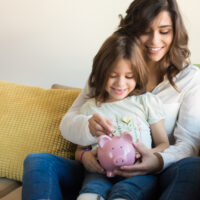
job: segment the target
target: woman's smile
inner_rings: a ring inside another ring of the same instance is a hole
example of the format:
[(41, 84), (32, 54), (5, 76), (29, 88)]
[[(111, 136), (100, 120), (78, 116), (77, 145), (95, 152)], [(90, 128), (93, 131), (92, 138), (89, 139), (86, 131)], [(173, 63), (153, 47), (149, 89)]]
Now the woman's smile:
[(147, 48), (148, 53), (153, 54), (160, 53), (160, 51), (164, 48), (162, 47), (148, 47), (147, 45), (146, 49)]

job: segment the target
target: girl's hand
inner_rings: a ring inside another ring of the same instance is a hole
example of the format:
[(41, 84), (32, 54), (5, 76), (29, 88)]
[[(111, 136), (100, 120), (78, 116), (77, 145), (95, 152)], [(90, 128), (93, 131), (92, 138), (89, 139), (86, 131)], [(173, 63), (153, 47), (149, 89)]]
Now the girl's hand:
[(113, 130), (113, 126), (111, 121), (109, 119), (105, 119), (105, 118), (98, 114), (95, 114), (88, 120), (89, 124), (89, 129), (91, 133), (94, 136), (98, 136), (96, 137), (103, 135), (108, 134), (106, 135), (112, 134)]
[(141, 156), (139, 160), (133, 165), (128, 166), (124, 166), (119, 169), (114, 171), (115, 174), (118, 175), (125, 177), (129, 177), (133, 176), (151, 174), (159, 171), (163, 168), (163, 164), (162, 157), (158, 155), (153, 154), (150, 149), (147, 148), (144, 144), (140, 143), (135, 143), (134, 146)]
[(83, 166), (84, 164), (85, 169), (86, 169), (91, 172), (99, 173), (104, 174), (105, 172), (104, 170), (100, 165), (97, 160), (97, 150), (91, 150), (93, 151), (88, 151), (83, 154), (82, 161)]

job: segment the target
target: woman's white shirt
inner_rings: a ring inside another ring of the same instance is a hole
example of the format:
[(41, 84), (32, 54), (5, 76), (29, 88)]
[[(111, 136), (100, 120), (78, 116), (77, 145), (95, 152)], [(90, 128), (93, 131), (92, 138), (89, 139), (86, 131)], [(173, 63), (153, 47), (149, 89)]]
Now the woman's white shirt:
[(161, 154), (164, 161), (164, 168), (177, 161), (186, 157), (191, 156), (198, 155), (200, 148), (200, 70), (195, 66), (191, 65), (185, 69), (178, 74), (174, 80), (180, 92), (177, 92), (169, 83), (166, 79), (155, 88), (152, 93), (158, 96), (163, 101), (164, 107), (166, 113), (165, 124), (170, 141), (171, 146), (162, 153)]
[[(190, 65), (179, 73), (174, 79), (176, 85), (180, 92), (178, 92), (172, 87), (165, 76), (164, 80), (151, 92), (160, 98), (163, 103), (166, 114), (165, 123), (166, 128), (169, 138), (171, 146), (164, 151), (165, 152), (160, 153), (164, 161), (164, 168), (168, 167), (171, 164), (181, 159), (189, 156), (193, 156), (198, 154), (200, 147), (200, 70), (196, 66)], [(78, 144), (85, 146), (93, 143), (96, 141), (96, 137), (92, 136), (89, 130), (88, 125), (88, 120), (91, 116), (86, 117), (86, 116), (80, 114), (80, 108), (86, 101), (89, 97), (87, 96), (92, 92), (87, 83), (85, 87), (79, 96), (75, 101), (72, 106), (65, 115), (62, 120), (60, 125), (60, 129), (63, 137), (72, 142)]]

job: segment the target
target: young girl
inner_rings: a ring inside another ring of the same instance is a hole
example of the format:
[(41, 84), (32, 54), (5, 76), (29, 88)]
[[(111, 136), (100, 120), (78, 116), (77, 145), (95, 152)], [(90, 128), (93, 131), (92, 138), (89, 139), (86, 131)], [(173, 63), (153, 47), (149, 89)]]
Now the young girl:
[[(81, 107), (81, 113), (89, 116), (98, 114), (109, 120), (113, 127), (113, 132), (104, 134), (110, 134), (118, 136), (127, 131), (132, 134), (133, 142), (140, 142), (144, 143), (146, 147), (151, 148), (152, 153), (161, 152), (169, 146), (167, 134), (164, 125), (164, 113), (161, 101), (154, 95), (150, 93), (145, 93), (147, 81), (147, 70), (138, 41), (122, 34), (116, 33), (108, 38), (102, 46), (94, 59), (92, 71), (89, 80), (90, 87), (94, 89), (94, 94), (92, 94), (86, 103)], [(82, 147), (79, 146), (76, 152), (76, 160), (82, 161), (82, 162), (86, 169), (86, 175), (78, 200), (89, 199), (109, 199), (109, 193), (118, 192), (126, 194), (123, 198), (127, 198), (127, 191), (132, 196), (131, 191), (141, 179), (138, 177), (123, 178), (118, 176), (114, 178), (107, 178), (98, 163), (91, 166), (92, 160), (89, 154), (93, 154), (96, 151), (90, 152), (82, 151)], [(149, 198), (152, 194), (151, 188), (155, 188), (156, 180), (155, 176), (151, 175), (143, 177), (144, 185), (146, 189), (145, 196)], [(92, 150), (95, 150), (97, 146), (97, 137), (94, 137), (94, 141), (91, 140)], [(155, 148), (152, 148), (152, 141), (151, 136), (152, 136)]]

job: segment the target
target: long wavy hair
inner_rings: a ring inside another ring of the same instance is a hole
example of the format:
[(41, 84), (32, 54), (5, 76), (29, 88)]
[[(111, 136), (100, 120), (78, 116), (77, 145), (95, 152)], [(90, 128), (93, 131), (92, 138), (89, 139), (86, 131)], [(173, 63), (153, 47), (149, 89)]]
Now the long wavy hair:
[(106, 85), (111, 72), (115, 66), (116, 62), (120, 59), (126, 59), (130, 61), (132, 70), (136, 81), (136, 86), (134, 90), (128, 96), (135, 95), (143, 94), (146, 90), (147, 80), (147, 68), (146, 63), (144, 59), (139, 40), (134, 37), (129, 37), (128, 35), (119, 33), (113, 33), (103, 44), (99, 50), (94, 58), (93, 62), (92, 71), (89, 78), (89, 86), (95, 91), (89, 96), (95, 98), (99, 102), (104, 102), (108, 99), (109, 95), (106, 91)]
[(130, 36), (134, 36), (140, 37), (149, 27), (158, 14), (162, 11), (168, 11), (171, 17), (173, 24), (173, 40), (169, 50), (167, 54), (158, 63), (163, 74), (161, 75), (167, 74), (168, 79), (172, 86), (176, 88), (173, 78), (185, 67), (189, 65), (189, 60), (190, 52), (188, 48), (188, 35), (179, 10), (176, 0), (134, 0), (130, 5), (126, 12), (126, 16), (123, 18), (121, 15), (121, 20), (117, 32), (122, 32)]

